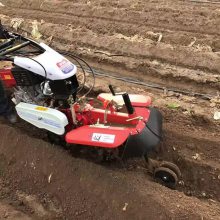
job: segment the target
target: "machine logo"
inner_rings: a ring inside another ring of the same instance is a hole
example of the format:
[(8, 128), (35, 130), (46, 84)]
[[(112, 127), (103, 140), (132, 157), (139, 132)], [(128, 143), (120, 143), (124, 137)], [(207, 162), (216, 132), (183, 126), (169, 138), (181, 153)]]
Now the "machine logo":
[(92, 137), (92, 141), (96, 142), (100, 142), (105, 143), (113, 144), (115, 140), (115, 135), (110, 134), (94, 133), (93, 133)]
[(64, 59), (60, 62), (59, 62), (56, 64), (61, 71), (65, 74), (67, 74), (71, 72), (74, 68), (74, 65), (67, 60), (65, 59)]

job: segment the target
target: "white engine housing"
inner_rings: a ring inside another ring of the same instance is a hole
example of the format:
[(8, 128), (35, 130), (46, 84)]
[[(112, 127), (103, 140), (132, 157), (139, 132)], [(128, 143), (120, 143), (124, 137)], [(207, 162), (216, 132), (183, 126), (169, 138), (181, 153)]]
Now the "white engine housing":
[[(24, 57), (20, 57), (16, 56), (14, 59), (14, 64), (25, 69), (42, 76), (50, 80), (62, 80), (67, 79), (76, 74), (77, 70), (77, 67), (72, 63), (60, 54), (45, 44), (40, 42), (40, 46), (45, 49), (45, 52), (37, 56), (32, 58), (32, 59)], [(46, 69), (46, 74), (45, 72)]]
[(63, 135), (65, 131), (65, 127), (68, 123), (68, 120), (65, 114), (55, 109), (39, 106), (22, 102), (21, 102), (17, 105), (16, 106), (16, 110), (19, 116), (24, 120), (30, 123), (39, 128), (45, 129), (49, 131), (59, 135)]

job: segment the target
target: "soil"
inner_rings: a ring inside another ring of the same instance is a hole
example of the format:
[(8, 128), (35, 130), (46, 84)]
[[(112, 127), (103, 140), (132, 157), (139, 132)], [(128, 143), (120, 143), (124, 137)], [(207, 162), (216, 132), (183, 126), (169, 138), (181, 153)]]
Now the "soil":
[[(155, 157), (176, 163), (181, 170), (182, 176), (176, 190), (169, 189), (155, 182), (142, 160), (131, 161), (123, 165), (115, 163), (105, 164), (98, 164), (92, 159), (83, 155), (79, 155), (49, 143), (44, 132), (21, 121), (13, 127), (1, 119), (0, 130), (1, 137), (0, 148), (0, 219), (156, 219), (220, 219), (220, 122), (213, 119), (214, 112), (219, 111), (220, 105), (219, 97), (220, 79), (220, 42), (219, 38), (220, 28), (220, 4), (211, 1), (207, 3), (188, 1), (169, 0), (139, 1), (130, 0), (116, 1), (106, 1), (100, 0), (90, 1), (30, 0), (0, 0), (5, 7), (1, 7), (0, 17), (3, 23), (11, 27), (14, 18), (23, 18), (22, 22), (17, 31), (30, 35), (32, 30), (32, 21), (37, 20), (42, 39), (55, 48), (73, 52), (86, 60), (98, 70), (106, 73), (135, 79), (160, 86), (164, 90), (157, 90), (138, 85), (126, 83), (107, 77), (97, 77), (94, 95), (101, 91), (107, 91), (107, 86), (110, 82), (120, 91), (150, 95), (153, 99), (154, 106), (159, 107), (164, 117), (164, 139), (161, 148)], [(169, 88), (205, 94), (212, 98), (208, 100), (200, 98), (166, 90)]]

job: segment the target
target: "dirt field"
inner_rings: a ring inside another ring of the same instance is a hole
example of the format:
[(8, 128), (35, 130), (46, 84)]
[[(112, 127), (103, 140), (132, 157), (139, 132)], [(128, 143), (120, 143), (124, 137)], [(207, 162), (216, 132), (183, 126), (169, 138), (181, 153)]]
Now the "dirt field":
[[(220, 100), (219, 96), (220, 80), (220, 2), (216, 1), (206, 3), (181, 0), (138, 0), (105, 1), (101, 0), (88, 1), (34, 0), (0, 0), (4, 6), (0, 6), (0, 17), (3, 23), (11, 27), (13, 22), (18, 22), (18, 18), (22, 18), (18, 31), (24, 33), (31, 34), (33, 21), (37, 20), (42, 39), (51, 44), (55, 48), (73, 52), (85, 59), (99, 72), (106, 73), (116, 76), (130, 77), (163, 89), (147, 88), (143, 86), (126, 83), (110, 78), (97, 77), (96, 91), (106, 91), (109, 82), (124, 91), (147, 94), (152, 96), (154, 100), (154, 105), (160, 108), (164, 116), (164, 127), (165, 137), (162, 150), (157, 157), (175, 162), (181, 169), (183, 176), (176, 190), (171, 190), (156, 183), (146, 170), (142, 161), (136, 161), (136, 165), (129, 169), (116, 164), (96, 164), (93, 160), (80, 155), (76, 155), (57, 146), (53, 146), (47, 142), (45, 135), (41, 132), (21, 122), (13, 127), (2, 121), (0, 127), (1, 140), (0, 147), (0, 218), (15, 219), (153, 219), (211, 219), (215, 220), (220, 218), (220, 122), (213, 119), (214, 112), (220, 110)], [(178, 104), (177, 108), (168, 107), (173, 103)], [(188, 93), (199, 93), (200, 95), (192, 96)]]

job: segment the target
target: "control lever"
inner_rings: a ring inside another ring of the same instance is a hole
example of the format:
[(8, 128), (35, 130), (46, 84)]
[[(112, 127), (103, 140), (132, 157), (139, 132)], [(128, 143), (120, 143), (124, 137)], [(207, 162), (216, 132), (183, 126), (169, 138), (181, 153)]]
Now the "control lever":
[(113, 89), (112, 85), (109, 85), (109, 88), (113, 96), (120, 95), (122, 95), (124, 101), (128, 114), (130, 114), (130, 115), (134, 113), (134, 109), (131, 103), (128, 93), (123, 93), (125, 92), (121, 93), (115, 93), (114, 89)]
[(128, 94), (126, 93), (124, 94), (122, 94), (123, 99), (127, 110), (128, 114), (130, 114), (130, 115), (134, 113), (134, 109), (132, 105)]
[(115, 96), (116, 95), (112, 85), (109, 85), (109, 88), (113, 96)]

